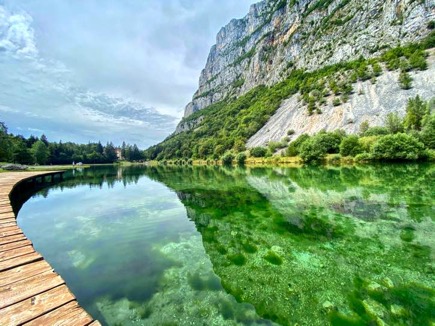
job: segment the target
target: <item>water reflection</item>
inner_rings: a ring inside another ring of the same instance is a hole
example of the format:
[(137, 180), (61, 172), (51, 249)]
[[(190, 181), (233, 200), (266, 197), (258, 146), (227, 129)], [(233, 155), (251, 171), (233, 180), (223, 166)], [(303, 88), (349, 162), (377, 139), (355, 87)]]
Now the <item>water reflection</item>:
[(44, 191), (25, 204), (19, 216), (19, 223), (35, 245), (66, 280), (82, 304), (98, 318), (107, 324), (270, 324), (275, 322), (284, 325), (366, 324), (373, 323), (429, 325), (434, 319), (434, 223), (435, 167), (430, 165), (380, 165), (343, 168), (324, 168), (320, 167), (249, 169), (210, 167), (140, 167), (84, 169), (62, 183)]

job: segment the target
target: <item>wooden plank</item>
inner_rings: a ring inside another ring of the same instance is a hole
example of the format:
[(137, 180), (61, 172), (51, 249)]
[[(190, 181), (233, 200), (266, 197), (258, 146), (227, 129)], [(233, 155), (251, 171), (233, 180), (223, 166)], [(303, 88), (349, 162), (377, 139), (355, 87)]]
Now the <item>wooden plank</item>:
[(60, 286), (52, 289), (5, 308), (0, 316), (0, 325), (16, 325), (24, 323), (36, 318), (72, 301), (76, 299), (75, 298), (64, 284)]
[(96, 320), (94, 321), (90, 324), (87, 326), (102, 326), (99, 321)]
[(11, 227), (0, 225), (0, 233), (5, 231), (9, 231), (15, 229), (17, 229), (22, 230), (16, 225), (12, 227)]
[(2, 261), (0, 261), (0, 271), (2, 271), (6, 270), (26, 264), (43, 259), (41, 255), (35, 251), (34, 252), (17, 257), (10, 259)]
[(30, 246), (21, 247), (4, 252), (0, 252), (0, 262), (10, 259), (25, 255), (31, 253), (35, 252), (33, 246), (29, 245)]
[(0, 237), (4, 237), (8, 236), (21, 234), (23, 233), (21, 229), (17, 226), (1, 227), (1, 224), (0, 226)]
[(64, 284), (64, 282), (60, 276), (53, 272), (49, 271), (17, 282), (8, 284), (4, 286), (0, 286), (0, 309), (1, 309), (41, 293), (49, 290), (60, 285)]
[(8, 218), (10, 219), (6, 219), (0, 220), (0, 226), (3, 226), (1, 227), (6, 226), (11, 224), (9, 223), (15, 223), (15, 225), (17, 225), (16, 220), (15, 218)]
[(24, 324), (29, 326), (44, 325), (54, 325), (58, 326), (65, 325), (86, 325), (93, 321), (91, 319), (86, 322), (78, 323), (78, 319), (79, 315), (83, 312), (83, 309), (79, 306), (77, 302), (70, 302), (48, 313), (29, 322)]
[(47, 272), (53, 271), (52, 267), (44, 260), (39, 260), (41, 261), (34, 262), (30, 264), (22, 265), (6, 271), (0, 272), (0, 286), (4, 286), (8, 284), (14, 283), (34, 276), (42, 273)]
[(12, 212), (4, 213), (0, 213), (0, 219), (16, 218), (15, 217), (15, 216), (13, 212), (11, 211)]
[(24, 240), (27, 238), (22, 234), (18, 234), (20, 235), (15, 235), (3, 237), (0, 238), (0, 245), (18, 241)]
[(11, 223), (14, 223), (16, 226), (16, 219), (14, 218), (8, 218), (10, 219), (6, 219), (0, 220), (0, 225), (3, 226), (7, 225), (11, 225)]
[(11, 226), (16, 225), (16, 221), (14, 220), (12, 221), (8, 221), (1, 223), (0, 222), (0, 226)]
[(0, 246), (0, 252), (2, 252), (15, 249), (21, 247), (29, 245), (32, 245), (31, 241), (26, 239), (27, 240), (18, 241), (1, 245)]
[(79, 307), (80, 312), (77, 314), (73, 313), (65, 316), (59, 320), (60, 319), (56, 320), (55, 325), (64, 326), (68, 326), (75, 325), (80, 326), (87, 325), (93, 321), (93, 318), (81, 307)]

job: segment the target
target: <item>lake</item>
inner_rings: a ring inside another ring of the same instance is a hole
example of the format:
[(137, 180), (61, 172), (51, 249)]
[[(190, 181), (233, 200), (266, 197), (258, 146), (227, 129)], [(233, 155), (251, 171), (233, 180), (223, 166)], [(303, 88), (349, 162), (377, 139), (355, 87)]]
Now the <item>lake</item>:
[(18, 215), (18, 223), (35, 247), (64, 279), (83, 307), (104, 325), (379, 325), (430, 325), (435, 322), (435, 164), (396, 164), (392, 165), (364, 165), (352, 167), (252, 168), (201, 167), (97, 167), (69, 172), (65, 181), (35, 194), (23, 206)]

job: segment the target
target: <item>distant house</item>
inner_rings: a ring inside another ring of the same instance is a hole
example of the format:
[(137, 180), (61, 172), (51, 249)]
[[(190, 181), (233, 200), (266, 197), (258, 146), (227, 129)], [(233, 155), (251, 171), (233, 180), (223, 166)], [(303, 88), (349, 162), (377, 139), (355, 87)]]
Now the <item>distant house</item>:
[(120, 160), (122, 159), (122, 153), (121, 148), (116, 148), (115, 151), (116, 151), (117, 159)]

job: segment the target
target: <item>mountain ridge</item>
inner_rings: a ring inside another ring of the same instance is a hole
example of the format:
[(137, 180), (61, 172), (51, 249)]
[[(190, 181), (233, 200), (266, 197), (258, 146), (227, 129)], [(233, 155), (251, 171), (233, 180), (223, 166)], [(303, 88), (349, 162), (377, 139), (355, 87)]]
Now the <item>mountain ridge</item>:
[[(287, 1), (267, 0), (251, 6), (249, 15), (240, 20), (233, 20), (218, 33), (217, 44), (213, 46), (205, 68), (201, 73), (200, 86), (174, 133), (161, 143), (151, 147), (146, 152), (146, 157), (151, 160), (183, 158), (218, 159), (228, 152), (240, 153), (257, 146), (268, 146), (277, 142), (284, 147), (297, 136), (304, 133), (311, 134), (325, 130), (342, 129), (351, 134), (356, 133), (363, 122), (369, 122), (372, 127), (382, 125), (389, 114), (398, 114), (403, 117), (408, 99), (419, 95), (425, 101), (430, 100), (435, 92), (435, 80), (431, 76), (435, 75), (434, 55), (435, 41), (435, 1), (398, 0), (382, 2), (378, 0), (370, 0), (363, 5), (372, 11), (353, 12), (360, 7), (346, 0), (323, 0)], [(281, 16), (292, 10), (291, 5), (297, 8), (303, 7), (297, 14), (301, 22), (289, 24), (289, 29), (283, 28)], [(277, 30), (266, 35), (280, 40), (274, 50), (267, 51), (262, 42), (267, 39), (262, 34), (271, 26)], [(357, 36), (344, 38), (335, 43), (331, 40), (339, 37), (341, 32), (333, 33), (336, 28), (344, 33), (343, 28), (359, 31)], [(299, 48), (299, 56), (294, 55), (289, 62), (284, 62), (281, 54), (294, 48)], [(309, 42), (310, 38), (315, 38), (318, 33), (322, 37), (329, 37), (329, 46), (320, 47), (323, 43)], [(290, 110), (298, 116), (295, 120), (301, 126), (289, 129)], [(375, 29), (380, 36), (372, 35), (378, 42), (367, 42), (367, 30)], [(304, 24), (314, 29), (312, 35), (305, 35), (301, 31)], [(337, 125), (337, 114), (346, 111), (347, 116), (356, 116), (356, 120), (344, 116)], [(302, 51), (299, 42), (302, 34), (308, 41)], [(262, 20), (258, 19), (248, 26), (249, 17), (257, 17), (261, 14)], [(290, 35), (290, 42), (281, 41), (280, 34)], [(386, 94), (392, 99), (391, 103), (378, 100)], [(331, 25), (346, 14), (352, 18)], [(249, 38), (243, 37), (245, 29), (249, 31)], [(220, 89), (213, 88), (213, 83), (220, 83)], [(344, 54), (350, 59), (341, 60)], [(304, 128), (308, 123), (312, 128)], [(217, 52), (226, 54), (216, 56)], [(275, 80), (270, 74), (278, 76)]]
[(428, 34), (427, 23), (435, 18), (435, 1), (396, 0), (392, 1), (370, 0), (362, 4), (358, 1), (340, 0), (266, 0), (252, 5), (247, 15), (241, 19), (234, 19), (219, 31), (216, 38), (216, 44), (211, 48), (206, 65), (199, 78), (199, 86), (190, 103), (186, 106), (184, 117), (226, 98), (242, 95), (254, 87), (262, 84), (270, 86), (285, 79), (293, 69), (304, 69), (311, 71), (323, 66), (356, 59), (360, 56), (367, 58), (379, 56), (384, 49), (419, 40)]

